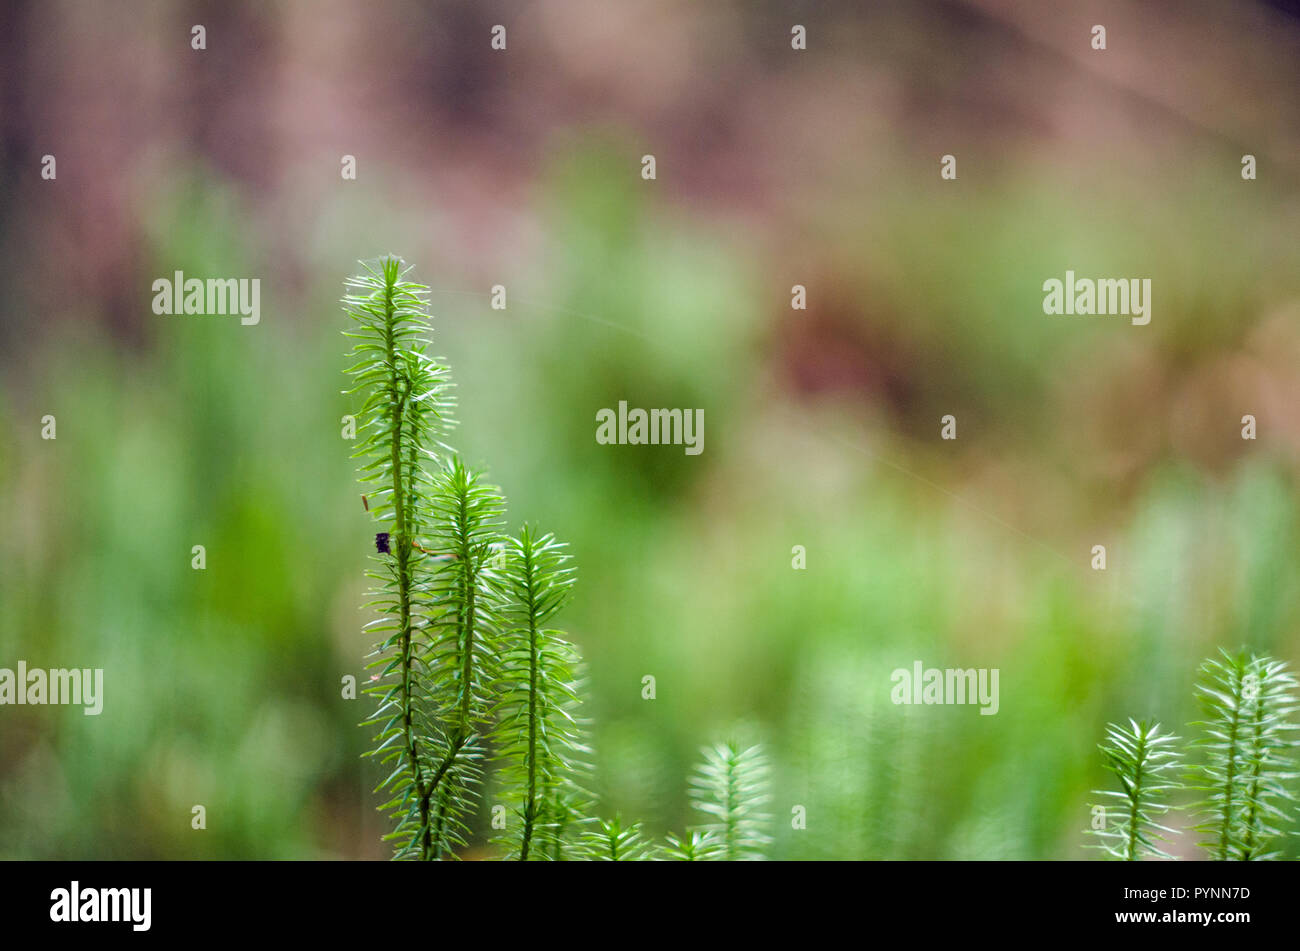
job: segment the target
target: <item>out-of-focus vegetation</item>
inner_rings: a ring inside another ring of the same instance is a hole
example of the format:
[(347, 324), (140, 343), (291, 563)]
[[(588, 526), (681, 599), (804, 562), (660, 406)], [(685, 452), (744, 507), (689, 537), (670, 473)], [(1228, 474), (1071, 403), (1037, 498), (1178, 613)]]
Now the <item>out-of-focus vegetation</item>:
[[(369, 711), (339, 694), (369, 646), (358, 610), (372, 533), (339, 430), (345, 413), (339, 279), (359, 258), (401, 252), (433, 284), (434, 348), (456, 368), (462, 454), (491, 467), (513, 508), (570, 540), (581, 580), (562, 624), (587, 656), (601, 814), (635, 817), (653, 837), (693, 824), (685, 780), (703, 744), (738, 731), (761, 741), (771, 757), (776, 858), (1056, 858), (1081, 856), (1104, 724), (1130, 716), (1177, 725), (1196, 716), (1184, 685), (1218, 644), (1300, 662), (1300, 373), (1298, 22), (1276, 8), (1177, 3), (1179, 27), (1140, 33), (1146, 4), (1111, 4), (1108, 60), (1087, 59), (1088, 16), (979, 2), (804, 9), (811, 49), (789, 51), (790, 12), (779, 5), (573, 2), (533, 4), (144, 5), (130, 18), (76, 3), (6, 5), (0, 121), (0, 498), (0, 664), (105, 668), (104, 713), (92, 718), (71, 707), (0, 707), (0, 857), (384, 857), (359, 722)], [(1041, 283), (1065, 272), (1152, 279), (1152, 323), (1043, 316)], [(262, 279), (262, 321), (153, 315), (150, 283), (173, 273)], [(1001, 669), (1000, 711), (891, 704), (889, 672), (920, 659), (928, 666)], [(595, 412), (619, 404), (704, 408), (706, 451), (596, 444)], [(1169, 88), (1166, 76), (1212, 75), (1220, 99)], [(510, 50), (493, 54), (488, 28), (509, 23)], [(207, 22), (208, 50), (189, 49), (190, 23)], [(1244, 152), (1260, 156), (1258, 181), (1239, 177)], [(958, 156), (958, 180), (939, 180), (943, 153)], [(791, 285), (808, 286), (808, 310), (790, 310)], [(957, 416), (958, 440), (939, 440), (939, 418)], [(644, 153), (658, 156), (658, 181), (639, 178)], [(39, 179), (44, 153), (58, 156), (57, 181)], [(341, 155), (357, 156), (358, 180), (340, 179)], [(1107, 571), (1089, 569), (1093, 544), (1108, 548)], [(1259, 439), (1240, 439), (1242, 415), (1257, 416)], [(506, 311), (489, 307), (491, 285), (508, 287)], [(192, 805), (207, 807), (207, 830), (190, 830)], [(40, 439), (42, 415), (57, 417), (57, 440)], [(207, 570), (190, 569), (194, 544), (206, 546)], [(807, 807), (807, 829), (791, 829), (792, 806)], [(1192, 832), (1167, 847), (1192, 856)]]

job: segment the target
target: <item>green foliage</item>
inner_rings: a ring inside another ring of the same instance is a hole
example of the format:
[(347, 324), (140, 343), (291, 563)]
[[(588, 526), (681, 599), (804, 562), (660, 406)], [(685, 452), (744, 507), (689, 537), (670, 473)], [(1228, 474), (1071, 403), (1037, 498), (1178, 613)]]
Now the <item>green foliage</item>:
[(1283, 784), (1295, 775), (1285, 769), (1290, 764), (1285, 752), (1293, 745), (1290, 735), (1295, 728), (1288, 718), (1296, 710), (1294, 677), (1286, 671), (1286, 665), (1266, 657), (1221, 651), (1221, 658), (1207, 660), (1201, 667), (1202, 678), (1196, 689), (1207, 718), (1199, 724), (1205, 735), (1196, 745), (1203, 753), (1203, 760), (1192, 768), (1194, 787), (1205, 795), (1198, 805), (1203, 818), (1195, 829), (1209, 837), (1200, 843), (1217, 860), (1261, 860), (1279, 856), (1270, 846), (1291, 818), (1289, 812), (1293, 797)]
[(371, 603), (382, 615), (369, 629), (386, 633), (367, 668), (378, 668), (377, 682), (366, 689), (380, 704), (366, 724), (380, 726), (371, 754), (393, 770), (377, 789), (392, 796), (380, 808), (396, 822), (387, 838), (396, 842), (396, 857), (449, 858), (468, 842), (469, 822), (478, 805), (485, 753), (482, 737), (491, 721), (496, 691), (509, 684), (512, 671), (501, 668), (500, 585), (489, 562), (503, 544), (500, 527), (505, 505), (501, 493), (466, 468), (441, 439), (450, 425), (450, 382), (447, 368), (427, 355), (422, 338), (429, 326), (424, 286), (403, 280), (407, 269), (391, 255), (349, 282), (344, 308), (357, 323), (352, 393), (366, 394), (358, 419), (360, 479), (371, 488), (369, 510), (390, 528), (387, 550), (380, 549), (379, 570), (369, 575), (380, 584)]
[[(392, 771), (375, 790), (392, 796), (380, 807), (396, 824), (386, 838), (395, 842), (396, 856), (430, 858), (444, 843), (435, 839), (432, 819), (433, 797), (451, 767), (463, 783), (470, 767), (448, 761), (445, 738), (430, 717), (430, 705), (437, 702), (439, 684), (427, 662), (425, 639), (435, 609), (427, 596), (434, 581), (434, 565), (415, 540), (434, 515), (434, 494), (425, 463), (439, 460), (432, 449), (450, 423), (450, 385), (446, 368), (426, 354), (421, 335), (428, 330), (427, 287), (404, 280), (407, 269), (391, 255), (348, 282), (343, 304), (357, 328), (345, 335), (355, 338), (351, 393), (366, 396), (358, 415), (358, 444), (353, 457), (362, 459), (359, 480), (370, 488), (372, 515), (389, 527), (388, 553), (378, 555), (379, 569), (367, 573), (378, 585), (369, 604), (381, 615), (368, 629), (385, 634), (366, 669), (377, 669), (377, 680), (364, 691), (378, 700), (378, 709), (364, 724), (380, 727), (370, 754)], [(453, 757), (459, 754), (464, 743), (450, 751)]]
[[(1273, 846), (1294, 820), (1294, 795), (1285, 785), (1298, 774), (1289, 771), (1295, 724), (1290, 721), (1299, 706), (1294, 695), (1298, 683), (1285, 664), (1259, 654), (1233, 653), (1221, 649), (1219, 657), (1204, 661), (1195, 690), (1206, 719), (1192, 724), (1202, 734), (1190, 745), (1201, 757), (1188, 768), (1189, 789), (1202, 794), (1195, 807), (1201, 819), (1193, 828), (1205, 837), (1199, 844), (1216, 860), (1262, 860), (1279, 858), (1282, 852)], [(1105, 828), (1094, 831), (1111, 857), (1130, 860), (1147, 856), (1172, 857), (1155, 845), (1173, 830), (1157, 824), (1154, 819), (1168, 811), (1167, 794), (1180, 786), (1170, 777), (1180, 758), (1173, 747), (1178, 738), (1160, 732), (1159, 725), (1130, 721), (1130, 727), (1109, 724), (1107, 742), (1100, 746), (1108, 769), (1119, 778), (1122, 789), (1098, 794), (1118, 801), (1119, 808), (1109, 812)]]
[[(695, 858), (713, 858), (732, 861), (760, 859), (772, 841), (765, 828), (770, 818), (761, 809), (769, 799), (769, 765), (763, 750), (757, 745), (742, 749), (736, 744), (728, 742), (703, 749), (704, 762), (697, 767), (689, 782), (689, 793), (693, 807), (715, 820), (699, 828), (703, 836), (684, 843), (678, 838), (670, 846), (679, 853), (690, 850)], [(706, 839), (708, 835), (716, 844)]]
[[(783, 801), (808, 804), (809, 828), (776, 822), (774, 858), (1065, 858), (1074, 847), (1105, 721), (1148, 712), (1186, 736), (1189, 669), (1211, 652), (1224, 627), (1261, 652), (1300, 661), (1300, 493), (1285, 442), (1162, 453), (1124, 440), (1134, 462), (1123, 498), (1098, 499), (1093, 468), (1055, 465), (1055, 478), (984, 483), (976, 499), (1050, 545), (1109, 518), (1136, 573), (1119, 604), (1097, 596), (1096, 575), (1054, 560), (902, 473), (821, 439), (838, 434), (950, 488), (961, 484), (963, 460), (942, 466), (908, 423), (926, 412), (889, 390), (843, 399), (844, 378), (811, 402), (787, 387), (750, 386), (775, 351), (746, 343), (771, 340), (762, 262), (717, 236), (718, 218), (627, 214), (582, 179), (623, 182), (622, 152), (580, 166), (566, 192), (536, 181), (540, 232), (553, 238), (501, 313), (455, 275), (417, 269), (409, 278), (436, 285), (433, 353), (452, 357), (464, 421), (451, 439), (510, 491), (513, 521), (536, 518), (582, 553), (583, 592), (557, 620), (600, 666), (590, 700), (606, 723), (600, 779), (629, 817), (650, 811), (622, 791), (641, 787), (679, 832), (680, 764), (695, 759), (701, 723), (748, 708), (771, 740)], [(279, 203), (210, 165), (180, 164), (137, 206), (147, 242), (126, 259), (153, 274), (260, 275), (280, 314), (232, 334), (225, 320), (133, 320), (116, 293), (82, 296), (76, 320), (55, 320), (15, 303), (5, 315), (33, 332), (9, 334), (0, 389), (0, 486), (13, 504), (0, 550), (0, 653), (9, 658), (100, 658), (118, 685), (112, 743), (103, 742), (103, 717), (52, 717), (9, 706), (0, 739), (0, 856), (7, 858), (279, 858), (376, 856), (352, 793), (362, 774), (378, 782), (371, 760), (354, 762), (356, 701), (339, 702), (337, 676), (354, 668), (356, 605), (337, 598), (366, 565), (357, 536), (362, 517), (335, 422), (360, 404), (328, 392), (343, 365), (336, 330), (293, 315), (329, 314), (343, 273), (320, 273), (365, 236), (433, 248), (455, 241), (457, 220), (408, 201), (428, 170), (398, 167), (386, 188), (325, 191), (309, 254)], [(1004, 347), (996, 322), (965, 312), (988, 337), (959, 368), (984, 382), (983, 405), (1004, 407), (1007, 471), (1033, 472), (1065, 455), (1114, 449), (1118, 432), (1161, 439), (1164, 425), (1129, 430), (1127, 334), (1089, 334), (1091, 346), (1028, 363)], [(1150, 406), (1204, 391), (1197, 383), (1252, 333), (1286, 375), (1300, 323), (1280, 315), (1269, 273), (1300, 273), (1300, 242), (1290, 241), (1187, 289), (1199, 332), (1157, 352)], [(1008, 637), (989, 649), (1025, 672), (1000, 715), (962, 721), (965, 710), (884, 706), (867, 722), (857, 651), (962, 654), (971, 618), (998, 618)], [(898, 295), (932, 260), (894, 255), (917, 271), (882, 289), (841, 271), (851, 330), (901, 330), (902, 382), (926, 395), (953, 342), (931, 326), (954, 295), (995, 307), (976, 251), (1004, 253), (965, 233), (967, 250), (944, 250), (963, 282)], [(613, 386), (661, 405), (731, 406), (729, 436), (699, 456), (594, 446), (588, 417)], [(1149, 251), (1175, 270), (1214, 246), (1228, 208), (1192, 200), (1217, 171), (1152, 204)], [(1090, 189), (1069, 196), (1038, 179), (999, 212), (1004, 236), (1051, 237), (1050, 222), (1089, 208)], [(171, 808), (202, 798), (189, 785), (219, 775), (222, 820), (197, 837)], [(1026, 402), (1017, 365), (1053, 381), (1087, 365), (1114, 375)], [(916, 249), (929, 239), (903, 191), (891, 214), (872, 216), (874, 237), (904, 229)], [(675, 683), (671, 702), (646, 703), (628, 686), (649, 670)], [(51, 283), (14, 264), (11, 300)], [(794, 572), (782, 557), (796, 533), (816, 570)], [(179, 554), (207, 543), (210, 570), (196, 574)], [(34, 418), (57, 413), (59, 441), (41, 443)], [(1034, 485), (1051, 497), (1051, 528), (1035, 517)], [(167, 809), (141, 772), (169, 776)], [(1239, 231), (1264, 220), (1233, 203)], [(591, 145), (580, 138), (562, 152), (580, 163)], [(1096, 232), (1085, 240), (1103, 253), (1115, 235)], [(1094, 420), (1086, 430), (1053, 425), (1062, 418)], [(1278, 845), (1300, 856), (1300, 839), (1288, 834)], [(1060, 250), (1038, 243), (1045, 268)], [(842, 225), (869, 220), (846, 206)], [(1114, 702), (1099, 720), (1081, 712)]]
[(521, 858), (563, 858), (591, 802), (582, 785), (588, 751), (577, 715), (581, 661), (577, 648), (547, 624), (569, 599), (575, 577), (563, 545), (550, 534), (540, 535), (525, 525), (517, 539), (509, 539), (504, 550), (504, 626), (502, 691), (496, 707), (497, 724), (492, 737), (503, 763), (502, 783), (518, 822), (497, 839), (510, 856)]
[(1250, 705), (1246, 722), (1247, 735), (1245, 767), (1246, 777), (1241, 840), (1237, 850), (1240, 860), (1276, 859), (1280, 854), (1270, 848), (1271, 843), (1285, 833), (1285, 826), (1291, 822), (1295, 797), (1283, 783), (1296, 778), (1296, 773), (1289, 771), (1291, 761), (1287, 753), (1295, 744), (1290, 736), (1296, 727), (1288, 718), (1298, 709), (1294, 692), (1297, 685), (1295, 677), (1286, 670), (1286, 665), (1268, 658), (1252, 658), (1252, 672), (1247, 674), (1246, 699)]
[(1104, 828), (1091, 830), (1101, 840), (1100, 845), (1113, 858), (1132, 861), (1148, 856), (1170, 858), (1157, 844), (1174, 831), (1156, 823), (1156, 819), (1168, 811), (1167, 794), (1178, 786), (1172, 778), (1180, 760), (1174, 746), (1178, 738), (1160, 730), (1160, 725), (1130, 720), (1128, 726), (1109, 723), (1106, 742), (1099, 745), (1107, 769), (1118, 778), (1121, 790), (1095, 791), (1108, 803)]
[(636, 861), (656, 858), (654, 847), (646, 837), (639, 822), (625, 826), (620, 815), (608, 820), (601, 820), (596, 823), (596, 828), (585, 832), (582, 839), (583, 857), (598, 861)]
[[(584, 788), (589, 752), (580, 713), (583, 672), (580, 652), (549, 624), (570, 598), (576, 574), (562, 543), (525, 525), (516, 539), (503, 536), (504, 497), (467, 468), (442, 439), (452, 424), (449, 370), (427, 354), (422, 338), (429, 328), (425, 286), (403, 280), (408, 268), (391, 255), (347, 282), (344, 310), (356, 322), (351, 394), (365, 395), (358, 419), (360, 479), (370, 490), (368, 510), (391, 530), (376, 540), (378, 568), (368, 574), (378, 585), (369, 604), (381, 614), (367, 629), (385, 634), (366, 668), (378, 670), (366, 691), (379, 705), (364, 725), (379, 726), (370, 755), (391, 771), (375, 790), (391, 797), (379, 808), (392, 819), (396, 858), (453, 858), (468, 842), (489, 755), (514, 816), (494, 841), (509, 858), (637, 860), (658, 856), (638, 822), (625, 826), (619, 816), (589, 828), (594, 799)], [(723, 745), (709, 751), (691, 786), (694, 806), (717, 819), (716, 825), (670, 841), (670, 855), (687, 859), (756, 858), (769, 843), (758, 808), (766, 801), (767, 763), (760, 749)]]
[[(438, 552), (436, 581), (429, 593), (431, 602), (443, 606), (434, 625), (453, 633), (452, 642), (457, 645), (456, 663), (451, 666), (452, 671), (465, 669), (459, 655), (462, 648), (483, 646), (485, 654), (487, 643), (474, 637), (483, 631), (498, 636), (500, 607), (494, 591), (495, 570), (491, 562), (504, 545), (500, 531), (505, 504), (499, 490), (483, 482), (481, 474), (469, 471), (458, 457), (454, 457), (433, 481), (432, 504), (433, 519), (426, 538)], [(465, 677), (455, 699), (455, 710), (444, 711), (447, 716), (455, 715), (465, 729), (486, 717), (480, 712), (485, 704), (486, 682)]]
[(702, 861), (720, 858), (721, 845), (715, 832), (703, 832), (694, 828), (684, 838), (670, 832), (667, 838), (666, 855), (671, 859), (685, 861)]
[(431, 607), (425, 663), (431, 679), (434, 729), (431, 735), (439, 784), (432, 819), (435, 858), (467, 844), (467, 818), (477, 806), (484, 751), (480, 739), (490, 723), (493, 692), (503, 675), (498, 663), (501, 649), (498, 612), (488, 561), (501, 543), (499, 530), (505, 502), (497, 489), (483, 483), (480, 476), (471, 472), (455, 457), (433, 483), (429, 537), (435, 550), (443, 554), (427, 592)]

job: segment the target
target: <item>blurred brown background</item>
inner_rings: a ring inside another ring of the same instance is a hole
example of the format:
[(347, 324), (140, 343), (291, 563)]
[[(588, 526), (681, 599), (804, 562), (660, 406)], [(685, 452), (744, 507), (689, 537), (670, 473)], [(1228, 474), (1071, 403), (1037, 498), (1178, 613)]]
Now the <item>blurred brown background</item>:
[[(1218, 646), (1248, 646), (1300, 662), (1296, 487), (1300, 453), (1300, 26), (1295, 3), (1108, 2), (715, 3), (551, 0), (537, 3), (5, 3), (0, 16), (0, 482), (8, 512), (0, 538), (0, 665), (103, 666), (108, 690), (101, 717), (57, 707), (0, 709), (0, 857), (383, 857), (358, 705), (339, 698), (339, 677), (359, 673), (367, 524), (340, 434), (345, 343), (337, 298), (357, 259), (397, 251), (431, 287), (439, 350), (452, 362), (462, 405), (457, 445), (506, 489), (514, 524), (527, 517), (572, 542), (582, 583), (563, 624), (588, 655), (602, 808), (644, 820), (655, 834), (689, 823), (683, 781), (700, 745), (738, 728), (764, 739), (775, 761), (777, 857), (1004, 858), (1080, 856), (1104, 722), (1133, 715), (1185, 724), (1195, 663)], [(891, 706), (888, 672), (921, 659), (928, 665), (1001, 668), (1001, 713)], [(705, 454), (595, 444), (594, 411), (628, 403), (706, 409)], [(262, 280), (262, 323), (153, 315), (151, 281), (174, 272)], [(1153, 280), (1152, 323), (1044, 316), (1041, 283), (1065, 273)], [(809, 829), (788, 829), (791, 804), (808, 806)], [(192, 804), (208, 806), (209, 830), (190, 831)], [(489, 309), (491, 285), (508, 286), (508, 310)], [(959, 440), (938, 439), (943, 414), (957, 416)], [(808, 310), (790, 310), (791, 285), (808, 287)], [(1097, 543), (1109, 549), (1106, 574), (1087, 566)], [(209, 568), (190, 570), (191, 545), (206, 545)], [(1259, 440), (1240, 439), (1242, 415), (1257, 416)], [(640, 699), (644, 674), (658, 676), (659, 700)], [(808, 50), (791, 50), (791, 25), (807, 26)], [(508, 50), (489, 48), (492, 25), (507, 26)], [(58, 418), (58, 440), (40, 440), (42, 415)], [(1258, 181), (1241, 180), (1244, 153), (1258, 157)], [(808, 570), (791, 570), (791, 546), (807, 547)], [(958, 179), (940, 180), (943, 154), (957, 157)], [(1090, 49), (1092, 25), (1107, 27), (1107, 50)], [(658, 180), (640, 178), (644, 153), (656, 155)], [(57, 180), (41, 180), (43, 155), (57, 156)], [(191, 25), (205, 25), (206, 50), (190, 48)], [(357, 181), (339, 176), (347, 154), (357, 156)]]

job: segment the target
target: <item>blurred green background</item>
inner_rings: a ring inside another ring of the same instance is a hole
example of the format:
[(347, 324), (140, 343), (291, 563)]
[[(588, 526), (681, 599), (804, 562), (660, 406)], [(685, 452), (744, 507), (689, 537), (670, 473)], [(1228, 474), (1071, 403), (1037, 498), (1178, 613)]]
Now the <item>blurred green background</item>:
[[(775, 858), (1080, 858), (1105, 722), (1134, 715), (1186, 729), (1195, 665), (1219, 646), (1247, 646), (1300, 662), (1300, 374), (1300, 26), (1294, 5), (1106, 2), (1049, 11), (1027, 2), (805, 3), (303, 3), (7, 3), (0, 17), (0, 498), (0, 666), (104, 667), (104, 713), (55, 706), (0, 707), (0, 858), (384, 858), (361, 702), (341, 699), (340, 678), (361, 673), (364, 573), (373, 538), (341, 430), (346, 342), (337, 300), (358, 259), (399, 252), (432, 288), (436, 343), (457, 379), (461, 425), (452, 442), (507, 492), (512, 524), (533, 520), (571, 542), (581, 585), (561, 624), (587, 655), (601, 810), (643, 820), (655, 835), (691, 823), (684, 783), (701, 745), (736, 732), (765, 742), (774, 761)], [(1044, 316), (1041, 283), (1065, 273), (1152, 279), (1152, 323)], [(151, 281), (180, 269), (188, 276), (260, 278), (262, 321), (153, 315)], [(595, 412), (619, 404), (704, 408), (705, 451), (596, 444)], [(890, 704), (890, 671), (925, 666), (1000, 668), (1000, 712)], [(1091, 24), (1108, 26), (1108, 50), (1089, 49)], [(808, 26), (808, 50), (790, 50), (791, 24)], [(1259, 180), (1241, 180), (1242, 154), (1258, 156)], [(791, 285), (808, 286), (808, 310), (790, 309)], [(1092, 545), (1107, 545), (1108, 570), (1089, 569)], [(496, 23), (508, 26), (508, 51), (488, 48)], [(958, 418), (957, 441), (938, 438), (943, 414)], [(958, 179), (940, 180), (941, 155), (957, 156)], [(1257, 416), (1259, 440), (1240, 439), (1242, 415)], [(508, 287), (506, 311), (488, 306), (492, 284)], [(57, 156), (57, 180), (40, 179), (42, 155)], [(207, 50), (190, 49), (193, 23), (206, 25)], [(657, 181), (639, 176), (644, 153), (657, 156)], [(191, 831), (192, 805), (207, 807), (207, 830)], [(807, 830), (790, 829), (791, 806), (807, 807)], [(340, 178), (344, 154), (357, 156), (357, 181)], [(57, 417), (57, 440), (39, 438), (43, 415)], [(206, 546), (207, 570), (190, 569), (194, 544)], [(644, 675), (657, 677), (657, 700), (640, 698)], [(792, 546), (806, 546), (807, 569), (792, 570)]]

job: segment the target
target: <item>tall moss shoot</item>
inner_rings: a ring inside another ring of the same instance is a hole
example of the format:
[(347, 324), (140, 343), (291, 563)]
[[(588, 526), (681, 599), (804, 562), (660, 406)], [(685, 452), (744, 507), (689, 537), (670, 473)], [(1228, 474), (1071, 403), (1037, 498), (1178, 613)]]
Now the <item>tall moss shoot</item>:
[[(445, 440), (454, 424), (451, 375), (443, 361), (428, 354), (428, 287), (408, 280), (409, 267), (390, 254), (348, 280), (342, 304), (353, 325), (344, 333), (354, 340), (350, 395), (359, 401), (356, 452), (366, 509), (378, 524), (369, 576), (375, 583), (367, 606), (379, 615), (365, 627), (380, 638), (366, 664), (373, 673), (365, 693), (377, 706), (362, 725), (376, 729), (369, 755), (382, 765), (385, 777), (378, 786), (395, 858), (430, 860), (456, 857), (470, 842), (482, 807), (481, 792), (489, 768), (506, 807), (492, 839), (502, 855), (520, 860), (581, 858), (627, 860), (659, 857), (638, 823), (596, 819), (586, 785), (589, 756), (581, 710), (582, 659), (577, 649), (553, 623), (574, 589), (575, 571), (563, 542), (526, 524), (515, 538), (504, 534), (505, 501), (500, 491), (467, 467)], [(699, 808), (717, 820), (716, 829), (673, 841), (669, 857), (690, 858), (754, 858), (767, 843), (756, 808), (765, 797), (765, 764), (758, 749), (710, 751), (691, 796)]]

